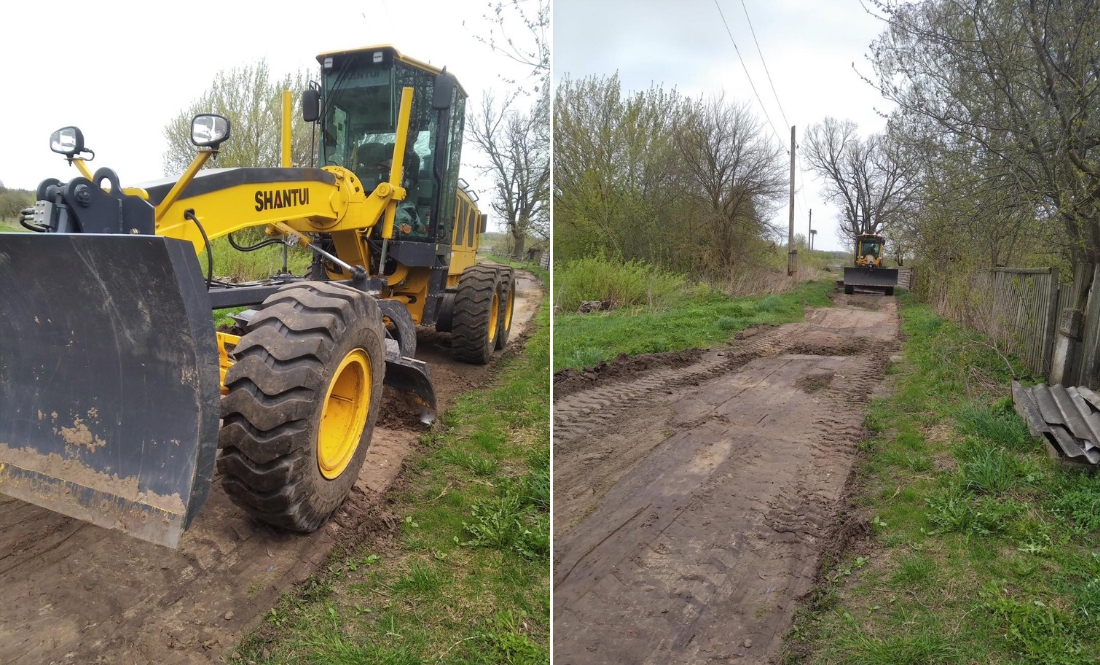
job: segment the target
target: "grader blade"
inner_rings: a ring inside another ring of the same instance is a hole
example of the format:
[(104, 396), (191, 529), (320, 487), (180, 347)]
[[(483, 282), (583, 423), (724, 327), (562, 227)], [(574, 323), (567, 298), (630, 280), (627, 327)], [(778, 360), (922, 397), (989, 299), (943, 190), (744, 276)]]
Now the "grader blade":
[(403, 393), (419, 407), (421, 422), (430, 423), (436, 418), (436, 398), (426, 363), (414, 359), (393, 354), (387, 354), (384, 384), (392, 387), (398, 391)]
[(216, 454), (220, 411), (218, 355), (208, 296), (192, 244), (149, 235), (33, 234), (0, 234), (0, 493), (73, 517), (173, 548), (208, 496)]
[(877, 268), (873, 269), (862, 267), (845, 267), (843, 285), (848, 286), (879, 288), (895, 287), (898, 282), (898, 270), (894, 268)]

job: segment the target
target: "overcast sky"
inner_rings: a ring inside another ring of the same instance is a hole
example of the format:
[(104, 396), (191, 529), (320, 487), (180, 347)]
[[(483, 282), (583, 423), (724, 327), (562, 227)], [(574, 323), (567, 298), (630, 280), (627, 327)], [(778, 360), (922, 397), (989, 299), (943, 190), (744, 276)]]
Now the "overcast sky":
[[(86, 145), (97, 153), (91, 169), (108, 165), (118, 173), (123, 186), (162, 178), (163, 126), (209, 87), (217, 71), (265, 59), (276, 76), (306, 67), (318, 77), (316, 54), (326, 51), (389, 43), (405, 54), (454, 72), (474, 102), (486, 88), (505, 89), (500, 77), (519, 78), (528, 72), (475, 40), (472, 34), (485, 34), (488, 24), (481, 18), (488, 4), (483, 0), (375, 0), (349, 3), (233, 2), (176, 3), (142, 2), (4, 2), (0, 12), (0, 24), (7, 27), (0, 42), (0, 62), (4, 63), (3, 102), (0, 106), (0, 181), (9, 187), (32, 189), (47, 176), (67, 180), (78, 173), (48, 148), (49, 135), (61, 126), (76, 125), (83, 131)], [(462, 176), (484, 195), (490, 183), (478, 178), (468, 164), (477, 158), (468, 140), (464, 145)]]
[[(865, 58), (869, 43), (882, 31), (882, 23), (866, 13), (858, 0), (743, 0), (717, 0), (768, 114), (785, 143), (789, 145), (790, 125), (796, 125), (799, 142), (806, 127), (830, 116), (855, 120), (864, 134), (883, 129), (886, 121), (875, 112), (892, 108), (852, 70), (852, 63), (866, 75), (871, 70)], [(554, 0), (554, 79), (618, 72), (625, 89), (640, 90), (656, 82), (693, 96), (725, 90), (728, 96), (750, 101), (759, 119), (765, 119), (713, 0), (605, 0)], [(796, 196), (796, 234), (807, 232), (808, 210), (812, 208), (814, 229), (819, 229), (814, 248), (842, 249), (836, 234), (838, 209), (820, 200), (820, 184), (807, 169), (805, 185), (801, 173), (796, 174), (802, 195)], [(788, 123), (784, 122), (745, 17), (746, 8)], [(785, 202), (774, 221), (787, 229), (789, 209)]]

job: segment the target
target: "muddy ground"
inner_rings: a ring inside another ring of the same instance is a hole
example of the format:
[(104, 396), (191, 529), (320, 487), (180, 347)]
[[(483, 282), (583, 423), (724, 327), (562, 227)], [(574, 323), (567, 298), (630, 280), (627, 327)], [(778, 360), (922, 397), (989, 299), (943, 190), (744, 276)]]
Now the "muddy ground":
[(835, 307), (809, 310), (806, 322), (747, 331), (729, 348), (704, 352), (690, 365), (673, 358), (634, 373), (598, 370), (579, 391), (576, 376), (555, 377), (571, 386), (554, 404), (554, 663), (565, 665), (608, 663), (766, 663), (775, 659), (798, 599), (810, 590), (822, 552), (834, 536), (834, 516), (860, 440), (864, 405), (879, 382), (898, 340), (896, 301), (876, 295), (842, 296)]
[[(230, 502), (216, 478), (209, 499), (176, 550), (159, 547), (0, 495), (0, 664), (80, 663), (217, 663), (276, 602), (280, 595), (318, 570), (334, 545), (393, 524), (384, 497), (425, 428), (389, 391), (363, 468), (348, 500), (321, 530), (309, 535), (293, 534), (255, 522)], [(488, 385), (499, 351), (488, 366), (470, 366), (451, 359), (448, 336), (421, 329), (416, 357), (429, 362), (441, 412), (463, 392)], [(518, 340), (538, 307), (543, 288), (534, 276), (520, 271), (511, 339)]]

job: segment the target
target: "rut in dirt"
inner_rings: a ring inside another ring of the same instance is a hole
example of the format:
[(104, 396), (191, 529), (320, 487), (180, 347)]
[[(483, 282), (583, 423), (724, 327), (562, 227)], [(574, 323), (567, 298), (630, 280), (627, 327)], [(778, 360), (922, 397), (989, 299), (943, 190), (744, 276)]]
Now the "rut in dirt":
[(863, 408), (897, 344), (897, 319), (894, 299), (877, 299), (878, 310), (848, 305), (810, 311), (806, 322), (762, 330), (727, 349), (703, 352), (693, 365), (665, 366), (631, 375), (610, 372), (589, 381), (592, 386), (559, 398), (554, 405), (554, 528), (555, 663), (633, 663), (767, 662), (776, 655), (797, 601), (811, 587), (862, 432)]

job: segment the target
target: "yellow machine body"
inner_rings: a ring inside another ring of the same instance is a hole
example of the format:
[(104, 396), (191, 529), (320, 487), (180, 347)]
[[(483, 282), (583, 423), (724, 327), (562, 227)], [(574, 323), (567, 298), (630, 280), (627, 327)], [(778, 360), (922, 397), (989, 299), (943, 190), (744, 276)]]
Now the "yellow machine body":
[[(219, 283), (196, 258), (212, 249), (211, 241), (247, 229), (264, 228), (266, 238), (308, 247), (315, 253), (310, 275), (292, 279), (343, 284), (376, 300), (382, 324), (403, 332), (398, 352), (386, 347), (384, 382), (408, 393), (434, 416), (434, 393), (425, 363), (414, 360), (415, 325), (450, 325), (450, 310), (461, 287), (498, 289), (491, 302), (515, 301), (511, 273), (479, 268), (469, 277), (486, 223), (473, 194), (458, 178), (466, 93), (451, 75), (384, 46), (321, 54), (322, 82), (317, 104), (319, 167), (290, 167), (288, 100), (284, 95), (282, 168), (205, 168), (221, 141), (206, 144), (180, 177), (123, 189), (109, 168), (92, 172), (80, 155), (83, 139), (76, 129), (76, 149), (64, 153), (82, 174), (68, 183), (44, 181), (29, 228), (42, 234), (0, 234), (0, 280), (25, 286), (0, 290), (0, 338), (28, 341), (0, 347), (0, 399), (0, 492), (157, 543), (174, 546), (208, 496), (218, 446), (220, 403), (241, 337), (212, 329), (210, 309), (259, 305), (292, 281), (243, 285)], [(345, 473), (370, 404), (382, 401), (368, 389), (379, 373), (353, 354), (326, 394), (355, 396), (358, 406), (343, 413), (328, 407), (317, 451), (322, 474), (331, 479)], [(490, 354), (500, 321), (512, 316), (495, 305), (484, 315)], [(47, 265), (60, 267), (47, 278), (38, 278)], [(52, 465), (59, 456), (71, 466)]]

